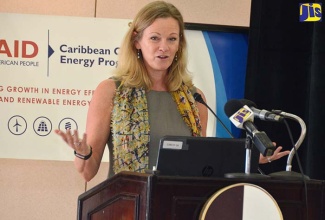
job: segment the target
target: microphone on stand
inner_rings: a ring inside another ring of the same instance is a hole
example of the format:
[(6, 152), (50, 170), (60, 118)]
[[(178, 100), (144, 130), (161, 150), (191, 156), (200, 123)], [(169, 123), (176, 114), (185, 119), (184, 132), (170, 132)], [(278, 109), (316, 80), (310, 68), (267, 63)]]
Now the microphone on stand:
[[(301, 134), (298, 140), (294, 145), (290, 152), (289, 156), (288, 156), (286, 169), (287, 170), (268, 174), (271, 178), (289, 179), (301, 179), (302, 176), (305, 180), (310, 178), (308, 176), (304, 175), (303, 170), (301, 167), (299, 156), (297, 151), (304, 139), (306, 134), (306, 126), (303, 120), (299, 117), (293, 114), (281, 111), (282, 110), (274, 110), (270, 111), (257, 109), (256, 104), (252, 101), (245, 99), (241, 99), (240, 102), (244, 105), (248, 106), (253, 112), (255, 118), (259, 118), (260, 120), (278, 122), (285, 123), (290, 133), (288, 125), (285, 119), (287, 118), (292, 119), (296, 121), (300, 124), (301, 128)], [(299, 167), (301, 173), (293, 172), (292, 169), (292, 160), (295, 154), (296, 154)]]
[(265, 133), (258, 131), (253, 123), (254, 115), (252, 111), (248, 107), (244, 105), (238, 100), (230, 100), (225, 104), (224, 109), (226, 114), (229, 118), (232, 123), (238, 128), (246, 130), (246, 141), (245, 146), (246, 150), (245, 173), (230, 173), (225, 175), (226, 177), (231, 178), (236, 178), (240, 177), (249, 178), (266, 178), (270, 177), (263, 173), (259, 167), (258, 170), (261, 174), (253, 173), (253, 175), (250, 171), (251, 163), (251, 154), (253, 143), (262, 155), (266, 155), (273, 154), (274, 149), (273, 143), (269, 139)]
[(216, 118), (221, 124), (223, 127), (227, 132), (230, 136), (231, 138), (235, 138), (234, 137), (231, 132), (230, 132), (226, 126), (216, 114), (207, 104), (203, 99), (201, 95), (198, 93), (194, 93), (193, 98), (194, 96), (195, 101), (196, 101), (206, 106), (210, 111)]
[(254, 115), (255, 118), (259, 118), (261, 120), (268, 121), (279, 122), (283, 122), (284, 118), (284, 117), (278, 114), (276, 114), (272, 112), (268, 111), (264, 109), (261, 110), (257, 108), (256, 104), (252, 101), (245, 99), (241, 99), (240, 102), (244, 105), (246, 105), (253, 111)]
[(232, 99), (234, 100), (229, 100), (225, 105), (225, 112), (227, 116), (228, 116), (230, 120), (237, 128), (244, 129), (249, 137), (251, 137), (252, 140), (255, 145), (263, 156), (270, 156), (274, 153), (275, 147), (272, 142), (264, 131), (260, 131), (258, 130), (253, 122), (254, 120), (254, 114), (252, 110), (246, 105), (243, 105), (241, 101)]
[[(247, 149), (246, 151), (246, 156), (245, 171), (244, 175), (243, 173), (235, 174), (226, 174), (225, 177), (233, 178), (234, 177), (246, 177), (244, 178), (251, 177), (259, 177), (259, 178), (263, 177), (267, 177), (259, 167), (258, 166), (258, 171), (263, 175), (257, 174), (251, 174), (250, 171), (251, 152), (251, 149)], [(215, 113), (207, 104), (199, 93), (195, 93), (193, 96), (195, 100), (196, 101), (206, 106), (210, 111), (217, 119), (221, 124), (223, 127), (231, 137), (231, 138), (235, 138), (234, 137), (232, 134), (221, 120)], [(246, 140), (246, 145), (249, 145), (249, 144)], [(246, 146), (246, 148), (249, 147), (247, 146)]]

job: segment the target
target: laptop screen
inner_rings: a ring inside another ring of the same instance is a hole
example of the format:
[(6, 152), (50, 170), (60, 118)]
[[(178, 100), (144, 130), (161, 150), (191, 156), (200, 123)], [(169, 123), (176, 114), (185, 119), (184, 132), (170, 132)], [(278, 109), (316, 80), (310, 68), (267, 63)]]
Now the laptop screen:
[[(245, 139), (237, 139), (209, 137), (176, 136), (175, 136), (166, 136), (160, 139), (158, 157), (156, 167), (160, 175), (175, 176), (216, 177), (223, 177), (229, 173), (245, 173), (246, 156)], [(259, 154), (258, 150), (254, 146), (251, 152), (250, 173), (258, 173), (258, 168)]]

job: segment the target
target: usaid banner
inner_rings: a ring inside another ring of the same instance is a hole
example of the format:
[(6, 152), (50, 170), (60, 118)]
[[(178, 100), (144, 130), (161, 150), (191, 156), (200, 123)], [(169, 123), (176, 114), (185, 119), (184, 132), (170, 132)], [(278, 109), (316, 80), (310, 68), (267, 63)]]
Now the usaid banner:
[[(80, 133), (85, 131), (87, 110), (94, 90), (99, 82), (109, 77), (118, 64), (118, 54), (121, 42), (129, 26), (130, 20), (37, 15), (15, 14), (0, 14), (1, 31), (0, 36), (0, 107), (1, 111), (0, 120), (0, 158), (55, 160), (73, 160), (74, 154), (53, 131), (56, 127), (62, 130), (71, 129), (78, 129)], [(187, 30), (186, 35), (189, 46), (189, 69), (193, 74), (194, 82), (206, 95), (209, 106), (217, 113), (216, 78), (222, 78), (221, 69), (215, 55), (215, 49), (210, 45), (214, 38), (201, 31), (195, 31)], [(217, 128), (215, 117), (209, 113), (208, 136), (215, 136)], [(224, 82), (220, 81), (220, 88), (224, 87)], [(104, 161), (108, 161), (108, 156), (104, 156)], [(226, 94), (226, 90), (220, 93)]]

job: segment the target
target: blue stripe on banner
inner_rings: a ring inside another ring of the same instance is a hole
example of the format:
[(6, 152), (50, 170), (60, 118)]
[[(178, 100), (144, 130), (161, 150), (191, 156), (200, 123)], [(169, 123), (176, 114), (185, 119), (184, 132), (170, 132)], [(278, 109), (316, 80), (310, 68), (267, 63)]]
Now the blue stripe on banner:
[[(235, 137), (239, 137), (241, 131), (233, 126), (224, 112), (224, 104), (230, 99), (240, 99), (244, 97), (246, 70), (247, 59), (248, 41), (247, 34), (237, 33), (229, 33), (210, 31), (202, 31), (206, 42), (210, 57), (214, 73), (216, 97), (216, 113), (220, 119), (231, 131)], [(217, 137), (229, 137), (229, 135), (218, 121), (217, 123), (216, 134)]]
[[(229, 128), (230, 126), (230, 122), (228, 118), (225, 118), (224, 110), (221, 107), (220, 103), (225, 103), (225, 100), (227, 100), (226, 93), (225, 95), (225, 90), (223, 81), (219, 66), (214, 49), (210, 40), (210, 38), (208, 32), (204, 31), (203, 30), (203, 34), (206, 42), (210, 57), (213, 69), (214, 75), (215, 84), (216, 98), (216, 113), (222, 122)], [(225, 137), (229, 136), (225, 130), (219, 122), (217, 120), (216, 133), (216, 137)]]

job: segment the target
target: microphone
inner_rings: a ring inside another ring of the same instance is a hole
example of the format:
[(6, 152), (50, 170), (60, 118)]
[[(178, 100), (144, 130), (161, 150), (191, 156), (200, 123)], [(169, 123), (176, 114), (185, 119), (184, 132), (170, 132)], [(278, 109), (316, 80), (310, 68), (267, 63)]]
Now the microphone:
[(196, 101), (206, 106), (210, 111), (217, 119), (221, 124), (223, 127), (227, 132), (230, 136), (230, 137), (234, 138), (234, 137), (230, 131), (229, 131), (225, 125), (221, 120), (214, 112), (206, 103), (203, 99), (201, 95), (198, 93), (194, 93), (193, 96), (195, 100)]
[(264, 131), (259, 131), (256, 127), (253, 122), (254, 118), (254, 113), (247, 105), (243, 105), (241, 101), (232, 99), (227, 102), (224, 107), (226, 115), (227, 115), (232, 123), (238, 128), (243, 129), (246, 131), (247, 135), (251, 137), (252, 141), (257, 148), (263, 156), (272, 156), (275, 149), (275, 147), (272, 142), (269, 138)]
[(252, 101), (246, 99), (242, 99), (240, 100), (243, 105), (246, 105), (253, 111), (255, 118), (258, 118), (265, 121), (282, 122), (283, 122), (284, 118), (284, 117), (281, 116), (272, 112), (262, 109), (262, 110), (255, 108), (257, 107), (255, 103)]

